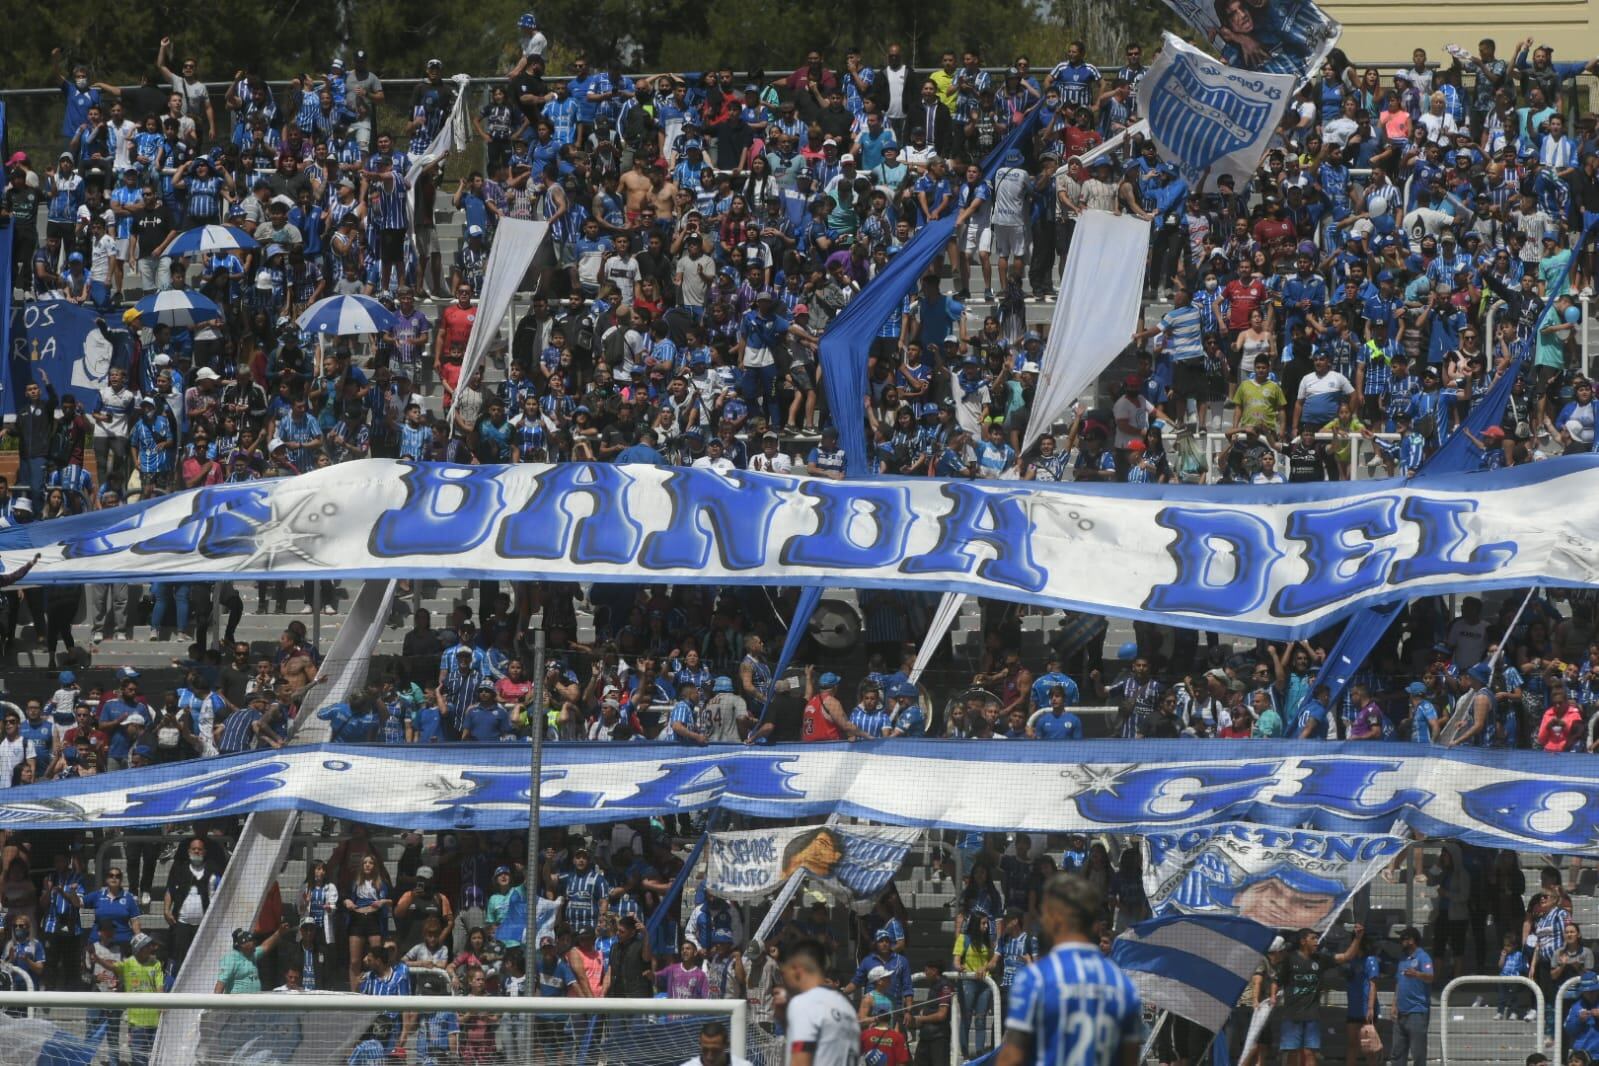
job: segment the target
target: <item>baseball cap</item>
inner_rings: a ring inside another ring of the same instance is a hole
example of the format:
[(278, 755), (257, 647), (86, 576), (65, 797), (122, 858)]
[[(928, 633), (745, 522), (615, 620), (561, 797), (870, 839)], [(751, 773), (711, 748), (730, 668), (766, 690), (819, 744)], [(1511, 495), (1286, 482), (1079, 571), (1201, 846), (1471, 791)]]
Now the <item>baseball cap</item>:
[(835, 673), (827, 672), (821, 675), (818, 680), (819, 687), (824, 689), (838, 686), (840, 679)]
[(76, 677), (73, 671), (67, 670), (60, 673), (58, 677), (58, 683), (63, 687), (69, 686), (76, 683)]
[(415, 872), (415, 877), (419, 880), (426, 880), (434, 877), (435, 872), (431, 866), (420, 865)]
[(730, 693), (734, 690), (731, 678), (727, 676), (719, 676), (714, 679), (713, 688), (714, 693)]
[(1421, 696), (1426, 694), (1428, 688), (1422, 683), (1418, 681), (1409, 683), (1406, 687), (1406, 694), (1413, 696)]
[(246, 943), (254, 942), (256, 937), (253, 931), (242, 927), (235, 929), (232, 933), (232, 943), (235, 948), (239, 947)]
[(875, 983), (880, 980), (894, 976), (893, 973), (889, 968), (879, 965), (873, 967), (868, 973), (867, 978), (870, 983)]

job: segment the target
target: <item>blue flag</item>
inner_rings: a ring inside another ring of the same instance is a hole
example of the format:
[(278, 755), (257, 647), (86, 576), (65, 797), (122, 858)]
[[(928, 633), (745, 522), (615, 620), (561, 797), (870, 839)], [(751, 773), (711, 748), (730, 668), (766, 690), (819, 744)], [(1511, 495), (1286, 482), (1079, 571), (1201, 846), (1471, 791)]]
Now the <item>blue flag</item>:
[[(6, 345), (11, 357), (0, 372), (0, 411), (8, 415), (17, 412), (21, 390), (31, 381), (42, 381), (41, 370), (60, 398), (72, 393), (83, 407), (92, 408), (112, 366), (128, 368), (133, 352), (133, 338), (117, 319), (107, 322), (93, 309), (64, 300), (43, 300), (5, 307)], [(10, 230), (0, 237), (1, 254), (9, 264)]]

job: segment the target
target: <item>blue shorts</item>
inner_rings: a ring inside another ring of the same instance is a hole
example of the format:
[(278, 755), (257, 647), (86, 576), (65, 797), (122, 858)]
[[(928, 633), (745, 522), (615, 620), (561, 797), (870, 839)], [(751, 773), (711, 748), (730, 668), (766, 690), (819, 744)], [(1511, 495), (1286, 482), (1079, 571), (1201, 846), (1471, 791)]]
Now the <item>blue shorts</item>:
[(1285, 1020), (1280, 1022), (1279, 1050), (1288, 1051), (1303, 1049), (1321, 1050), (1321, 1034), (1318, 1022), (1314, 1019), (1302, 1020)]

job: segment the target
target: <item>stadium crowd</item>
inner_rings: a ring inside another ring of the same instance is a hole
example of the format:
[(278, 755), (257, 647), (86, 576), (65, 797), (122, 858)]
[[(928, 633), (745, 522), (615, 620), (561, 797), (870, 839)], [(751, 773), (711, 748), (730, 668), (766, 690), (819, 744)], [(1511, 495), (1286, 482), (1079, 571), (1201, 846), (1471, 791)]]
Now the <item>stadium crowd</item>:
[[(1, 208), (14, 227), (18, 289), (91, 306), (133, 337), (91, 406), (36, 379), (13, 425), (17, 483), (0, 483), (0, 526), (49, 519), (197, 486), (285, 476), (374, 455), (470, 463), (604, 461), (844, 476), (836, 426), (819, 393), (815, 339), (923, 225), (954, 212), (960, 222), (946, 259), (880, 328), (865, 409), (879, 471), (908, 475), (1134, 482), (1294, 482), (1354, 477), (1351, 438), (1382, 436), (1371, 463), (1409, 474), (1452, 435), (1499, 374), (1517, 375), (1503, 420), (1473, 442), (1485, 470), (1593, 448), (1597, 406), (1580, 357), (1581, 305), (1599, 271), (1599, 137), (1576, 78), (1592, 64), (1554, 62), (1549, 47), (1455, 49), (1385, 77), (1336, 51), (1295, 100), (1253, 182), (1192, 190), (1147, 140), (1091, 154), (1135, 122), (1143, 49), (1131, 44), (1119, 69), (1088, 64), (1079, 44), (1047, 71), (1019, 57), (997, 72), (970, 50), (915, 72), (894, 44), (881, 56), (811, 54), (781, 77), (716, 70), (633, 78), (618, 70), (546, 71), (544, 35), (524, 16), (521, 60), (469, 107), (484, 163), (411, 168), (450, 115), (456, 89), (435, 59), (407, 101), (389, 98), (365, 51), (278, 91), (245, 72), (218, 94), (162, 39), (147, 84), (121, 92), (62, 57), (59, 157), (12, 156)], [(985, 604), (985, 647), (942, 707), (908, 679), (918, 636), (897, 593), (862, 598), (871, 658), (858, 680), (816, 665), (773, 676), (781, 613), (741, 590), (595, 586), (593, 642), (578, 642), (577, 585), (489, 585), (439, 623), (417, 610), (400, 660), (363, 693), (321, 711), (339, 742), (524, 741), (535, 724), (553, 739), (704, 743), (911, 737), (1062, 740), (1085, 736), (1077, 705), (1113, 706), (1097, 733), (1126, 737), (1375, 739), (1599, 751), (1599, 646), (1592, 596), (1550, 592), (1496, 603), (1416, 601), (1337, 702), (1313, 686), (1330, 640), (1281, 646), (1144, 624), (1110, 656), (1105, 619), (1071, 613), (1031, 661), (1020, 649), (1021, 609)], [(1036, 946), (1043, 886), (1056, 868), (1080, 871), (1101, 893), (1095, 940), (1147, 914), (1136, 849), (1113, 856), (1102, 841), (963, 840), (952, 953), (906, 961), (906, 910), (894, 891), (846, 924), (824, 904), (798, 906), (752, 958), (738, 909), (712, 897), (666, 908), (681, 825), (620, 824), (590, 836), (552, 834), (534, 912), (541, 993), (748, 997), (764, 1026), (780, 1015), (780, 948), (816, 938), (852, 962), (833, 972), (887, 1061), (944, 1062), (952, 1038), (976, 1053), (981, 1032), (952, 1033), (949, 970), (991, 974), (1003, 995)], [(283, 745), (324, 654), (294, 619), (269, 655), (235, 639), (244, 589), (183, 583), (6, 591), (0, 648), (15, 644), (24, 599), (37, 641), (70, 650), (85, 597), (90, 649), (147, 621), (151, 637), (192, 636), (181, 686), (144, 692), (139, 670), (95, 664), (1, 705), (0, 784), (11, 786)], [(492, 834), (407, 835), (394, 868), (356, 825), (328, 861), (236, 938), (217, 987), (349, 988), (389, 994), (436, 982), (471, 993), (519, 990), (528, 920), (518, 839)], [(198, 827), (185, 863), (154, 845), (128, 844), (125, 865), (87, 872), (84, 853), (13, 835), (3, 864), (4, 958), (50, 987), (159, 988), (184, 956), (228, 854), (229, 826)], [(1028, 325), (1029, 298), (1049, 300), (1078, 215), (1090, 209), (1135, 214), (1152, 225), (1146, 300), (1171, 307), (1135, 334), (1111, 395), (1072, 414), (1069, 431), (1019, 454), (1047, 340)], [(1549, 985), (1592, 968), (1558, 876), (1528, 900), (1513, 860), (1463, 847), (1441, 872), (1432, 954), (1458, 974), (1519, 965)], [(478, 296), (495, 227), (505, 218), (549, 221), (556, 259), (488, 374), (460, 379)], [(318, 348), (294, 319), (321, 296), (377, 295), (398, 317), (393, 333)], [(452, 1038), (463, 1061), (492, 1062), (505, 1046), (489, 1011), (442, 1035), (396, 1015), (378, 1037), (384, 1049)], [(188, 329), (147, 324), (121, 306), (134, 295), (185, 287), (212, 298), (226, 316)], [(258, 248), (168, 260), (162, 250), (199, 224), (237, 225)], [(983, 158), (1036, 105), (1047, 114), (1039, 133), (984, 180)], [(259, 584), (256, 613), (312, 612), (317, 590)], [(432, 204), (443, 193), (466, 222), (460, 247), (445, 257)], [(986, 985), (961, 981), (962, 1017), (984, 1017)], [(537, 614), (551, 654), (534, 677), (529, 626)], [(1474, 916), (1537, 946), (1503, 953)], [(1228, 438), (1211, 470), (1198, 441), (1212, 427)], [(162, 907), (165, 943), (140, 930), (142, 913)], [(766, 709), (777, 695), (795, 706), (782, 724)], [(1580, 1028), (1599, 1049), (1599, 1011)], [(134, 1063), (144, 1038), (127, 1014)], [(1357, 951), (1347, 977), (1371, 981)]]

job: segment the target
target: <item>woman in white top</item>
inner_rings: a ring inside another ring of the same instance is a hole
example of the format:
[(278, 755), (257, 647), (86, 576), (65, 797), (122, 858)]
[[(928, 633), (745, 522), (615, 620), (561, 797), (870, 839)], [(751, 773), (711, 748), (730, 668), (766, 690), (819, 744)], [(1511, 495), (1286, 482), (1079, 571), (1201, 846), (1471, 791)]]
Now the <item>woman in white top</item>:
[(1235, 341), (1235, 349), (1240, 355), (1238, 373), (1240, 380), (1252, 375), (1256, 361), (1263, 356), (1274, 363), (1276, 355), (1276, 342), (1273, 333), (1266, 328), (1263, 312), (1258, 308), (1251, 311), (1248, 327), (1239, 333)]
[(1418, 124), (1427, 143), (1434, 144), (1444, 147), (1451, 145), (1458, 126), (1453, 117), (1446, 112), (1446, 98), (1442, 92), (1434, 92), (1429, 99), (1429, 111), (1419, 117)]

